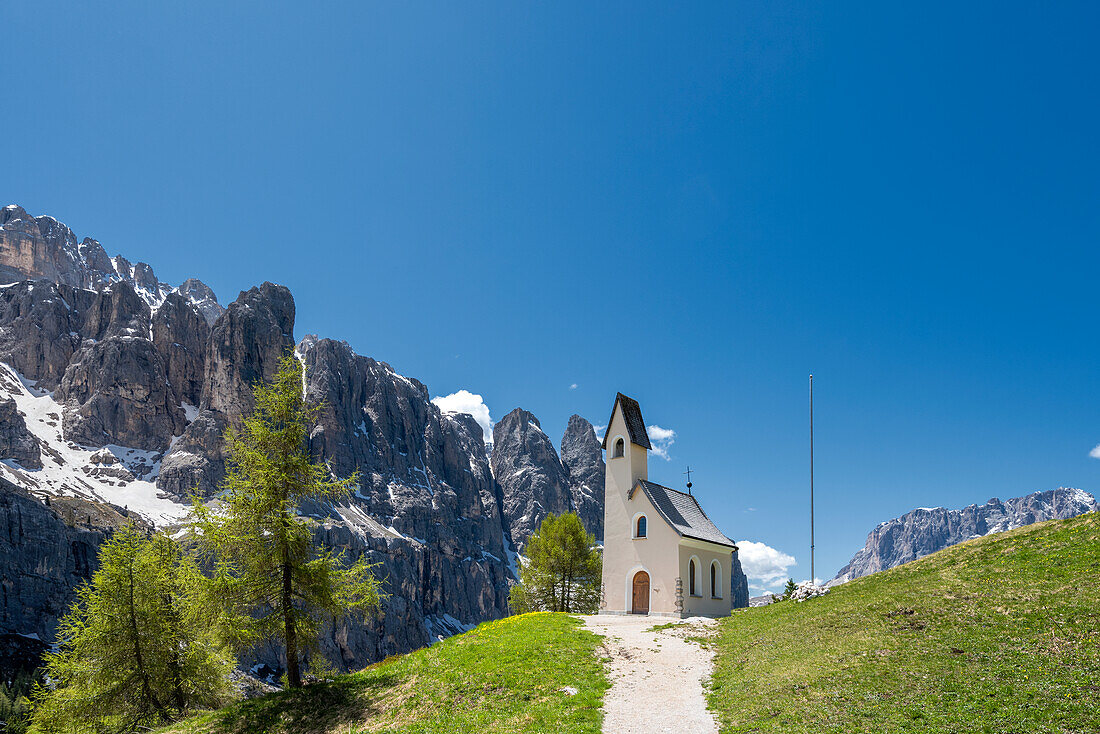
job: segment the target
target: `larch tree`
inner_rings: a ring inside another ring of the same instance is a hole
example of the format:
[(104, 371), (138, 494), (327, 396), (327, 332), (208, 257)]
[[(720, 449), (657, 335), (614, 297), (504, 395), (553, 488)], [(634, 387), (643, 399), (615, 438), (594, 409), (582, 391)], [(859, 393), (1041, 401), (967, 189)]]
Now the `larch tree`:
[(315, 545), (313, 532), (316, 522), (298, 514), (301, 501), (339, 501), (348, 497), (358, 482), (358, 475), (336, 480), (326, 464), (311, 459), (307, 440), (321, 406), (306, 404), (303, 393), (303, 366), (291, 354), (284, 357), (272, 383), (258, 383), (254, 388), (254, 411), (226, 433), (228, 465), (220, 506), (212, 507), (193, 499), (192, 525), (202, 558), (214, 568), (205, 590), (223, 640), (240, 650), (268, 640), (280, 640), (285, 647), (287, 684), (291, 687), (301, 687), (301, 657), (317, 648), (322, 623), (350, 614), (363, 614), (378, 607), (383, 596), (372, 566), (363, 556), (349, 566), (336, 552)]
[(539, 529), (529, 537), (525, 550), (525, 559), (521, 560), (520, 583), (512, 588), (509, 603), (514, 614), (532, 611), (556, 611), (572, 613), (594, 613), (598, 610), (602, 569), (602, 559), (593, 535), (587, 532), (576, 513), (565, 513), (559, 516), (549, 515), (542, 521)]
[(198, 617), (193, 582), (197, 571), (175, 542), (163, 534), (148, 536), (130, 524), (115, 532), (99, 549), (99, 568), (89, 582), (79, 588), (73, 608), (59, 621), (56, 650), (46, 655), (44, 670), (48, 685), (37, 684), (32, 696), (31, 732), (125, 732), (161, 726), (198, 709), (222, 705), (232, 696), (229, 675), (233, 665)]

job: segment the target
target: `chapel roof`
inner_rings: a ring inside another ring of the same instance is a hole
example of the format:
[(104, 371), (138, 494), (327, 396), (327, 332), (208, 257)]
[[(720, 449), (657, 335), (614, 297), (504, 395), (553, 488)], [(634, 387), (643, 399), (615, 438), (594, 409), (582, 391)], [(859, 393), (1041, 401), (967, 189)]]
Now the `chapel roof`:
[(697, 500), (693, 495), (663, 486), (647, 480), (638, 480), (627, 497), (633, 497), (635, 491), (640, 487), (661, 515), (681, 536), (713, 543), (737, 549), (737, 545), (720, 531), (702, 509)]
[[(647, 449), (652, 449), (646, 430), (639, 403), (635, 400), (618, 392), (616, 398), (608, 424), (608, 430), (615, 416), (616, 408), (621, 405), (630, 440), (633, 443)], [(602, 448), (607, 449), (609, 437), (609, 433), (605, 433)]]

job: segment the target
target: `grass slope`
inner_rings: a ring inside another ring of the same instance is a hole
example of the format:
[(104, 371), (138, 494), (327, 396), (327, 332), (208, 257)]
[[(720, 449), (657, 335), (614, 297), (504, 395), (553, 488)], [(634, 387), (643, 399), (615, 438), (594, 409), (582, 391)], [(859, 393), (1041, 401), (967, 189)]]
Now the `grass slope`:
[[(392, 657), (357, 673), (339, 677), (332, 682), (272, 694), (191, 719), (163, 730), (167, 733), (239, 734), (262, 732), (293, 734), (354, 734), (360, 732), (600, 732), (602, 717), (600, 710), (608, 683), (597, 650), (601, 637), (580, 628), (580, 620), (562, 614), (534, 613), (482, 624), (475, 629), (406, 655)], [(575, 696), (561, 690), (568, 686), (578, 689)]]
[(717, 654), (709, 702), (719, 715), (723, 732), (1100, 732), (1100, 514), (1093, 513), (1070, 520), (1047, 522), (961, 544), (908, 564), (834, 588), (825, 597), (736, 612), (723, 622), (714, 642)]

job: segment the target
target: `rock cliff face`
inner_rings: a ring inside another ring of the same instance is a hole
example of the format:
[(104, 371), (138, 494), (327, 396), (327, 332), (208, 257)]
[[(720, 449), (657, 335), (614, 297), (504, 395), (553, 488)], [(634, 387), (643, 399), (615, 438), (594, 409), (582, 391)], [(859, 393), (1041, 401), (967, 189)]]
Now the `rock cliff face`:
[(568, 475), (549, 438), (542, 430), (536, 416), (521, 408), (516, 408), (493, 426), (492, 474), (502, 487), (503, 501), (503, 516), (511, 537), (518, 548), (523, 548), (529, 535), (536, 530), (548, 514), (560, 514), (571, 511)]
[(77, 288), (99, 290), (117, 282), (127, 282), (154, 310), (171, 292), (177, 292), (194, 304), (210, 324), (222, 312), (212, 291), (200, 281), (190, 279), (177, 289), (159, 281), (148, 264), (140, 263), (133, 265), (121, 256), (109, 257), (98, 241), (87, 237), (79, 243), (71, 229), (50, 216), (33, 217), (18, 205), (9, 205), (0, 210), (0, 285), (27, 280), (44, 280)]
[(81, 345), (82, 315), (95, 299), (95, 293), (53, 283), (25, 281), (0, 289), (0, 360), (25, 375), (34, 375), (42, 389), (54, 390), (60, 382), (74, 353)]
[[(225, 474), (225, 461), (222, 450), (224, 432), (234, 420), (251, 409), (251, 386), (257, 381), (272, 379), (277, 371), (279, 359), (293, 350), (294, 301), (287, 287), (265, 283), (241, 294), (215, 322), (204, 345), (193, 344), (191, 354), (203, 354), (193, 366), (201, 362), (203, 370), (197, 413), (164, 458), (156, 484), (161, 490), (182, 502), (193, 490), (203, 497), (212, 497), (216, 492)], [(200, 321), (196, 314), (189, 318), (193, 327)]]
[(419, 646), (476, 622), (502, 615), (506, 610), (509, 574), (500, 519), (491, 500), (494, 488), (480, 429), (474, 421), (440, 414), (422, 382), (399, 375), (387, 364), (355, 354), (345, 342), (306, 336), (295, 351), (306, 366), (308, 399), (323, 406), (311, 440), (311, 451), (327, 460), (338, 477), (360, 472), (360, 486), (349, 502), (329, 508), (320, 534), (325, 543), (343, 549), (353, 559), (361, 554), (380, 564), (391, 597), (380, 619), (361, 625), (342, 622), (329, 639), (346, 661), (361, 647), (376, 655)]
[[(0, 225), (0, 275), (35, 278), (0, 287), (0, 525), (8, 530), (0, 566), (0, 636), (35, 634), (49, 641), (58, 617), (71, 601), (74, 586), (90, 574), (98, 545), (119, 518), (134, 517), (163, 528), (177, 525), (187, 513), (186, 496), (195, 488), (206, 498), (216, 493), (226, 468), (221, 451), (224, 430), (250, 408), (252, 383), (273, 377), (281, 357), (294, 352), (306, 367), (306, 396), (324, 404), (309, 448), (343, 477), (359, 471), (360, 488), (347, 502), (302, 508), (318, 521), (317, 538), (353, 559), (364, 556), (377, 563), (389, 597), (377, 619), (343, 621), (328, 629), (321, 647), (337, 662), (354, 668), (505, 614), (511, 576), (501, 489), (492, 477), (480, 427), (469, 416), (440, 414), (422, 383), (398, 374), (384, 363), (357, 355), (345, 343), (308, 337), (294, 347), (294, 301), (287, 288), (267, 283), (244, 292), (224, 311), (200, 282), (190, 280), (176, 292), (159, 285), (150, 268), (107, 257), (93, 240), (80, 245), (64, 225), (8, 207)], [(259, 661), (280, 664), (271, 650), (257, 652)]]
[(87, 311), (81, 314), (83, 342), (72, 357), (55, 394), (56, 400), (64, 406), (64, 426), (66, 437), (82, 445), (103, 446), (111, 443), (151, 450), (163, 449), (173, 435), (178, 435), (184, 424), (184, 414), (169, 386), (164, 362), (151, 339), (149, 307), (125, 281), (107, 287), (98, 293)]
[(191, 303), (178, 293), (168, 295), (163, 303), (152, 315), (152, 341), (163, 364), (167, 380), (173, 391), (172, 404), (196, 407), (200, 404), (205, 375), (206, 353), (210, 335), (210, 328), (206, 320)]
[(0, 460), (11, 460), (24, 469), (36, 470), (42, 468), (41, 451), (37, 440), (28, 429), (24, 418), (19, 412), (15, 400), (9, 397), (0, 400)]
[(193, 278), (189, 278), (183, 282), (176, 292), (187, 301), (193, 305), (204, 318), (208, 324), (212, 325), (225, 310), (218, 302), (214, 292), (203, 282)]
[(1003, 501), (993, 498), (983, 505), (971, 505), (963, 509), (921, 508), (881, 524), (869, 534), (865, 545), (837, 575), (833, 581), (839, 583), (897, 566), (966, 540), (1051, 519), (1063, 519), (1100, 509), (1092, 495), (1080, 489), (1057, 488)]
[(517, 547), (522, 549), (531, 533), (536, 531), (547, 514), (577, 513), (586, 529), (599, 539), (603, 539), (604, 464), (601, 447), (591, 423), (576, 414), (572, 416), (562, 440), (560, 458), (536, 417), (527, 411), (517, 407), (494, 426), (491, 459), (493, 475), (500, 487), (502, 515), (510, 537)]
[(600, 442), (591, 423), (575, 413), (570, 418), (561, 443), (561, 460), (568, 474), (572, 507), (589, 531), (600, 541), (604, 537), (603, 528), (605, 465)]
[(744, 572), (738, 556), (738, 552), (734, 552), (732, 556), (731, 567), (731, 596), (733, 608), (743, 608), (749, 606), (750, 601), (747, 576)]
[(35, 636), (46, 642), (52, 641), (57, 622), (75, 598), (75, 588), (91, 576), (96, 567), (98, 546), (114, 527), (131, 519), (110, 506), (64, 498), (52, 500), (50, 507), (7, 480), (0, 478), (0, 630), (9, 634)]

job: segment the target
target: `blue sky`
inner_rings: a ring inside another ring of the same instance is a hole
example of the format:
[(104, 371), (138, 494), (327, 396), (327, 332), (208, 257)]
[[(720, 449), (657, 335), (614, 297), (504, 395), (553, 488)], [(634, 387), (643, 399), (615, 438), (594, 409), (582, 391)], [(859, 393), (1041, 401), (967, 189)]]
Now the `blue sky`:
[(1100, 225), (1100, 107), (1096, 4), (770, 3), (637, 3), (114, 3), (5, 2), (0, 67), (5, 83), (0, 201), (55, 216), (117, 254), (151, 263), (163, 281), (200, 277), (226, 302), (263, 279), (290, 285), (298, 306), (297, 332), (339, 337), (444, 395), (465, 389), (482, 396), (495, 420), (518, 405), (533, 411), (556, 441), (573, 411), (603, 424), (618, 389), (640, 400), (647, 421), (676, 432), (667, 461), (652, 462), (651, 478), (678, 487), (689, 463), (704, 507), (731, 537), (759, 541), (798, 559), (790, 575), (808, 576), (807, 374), (815, 372), (819, 575), (828, 578), (859, 548), (873, 525), (917, 506), (958, 506), (1065, 485), (1100, 490), (1100, 462), (1087, 454), (1100, 440), (1096, 287)]

